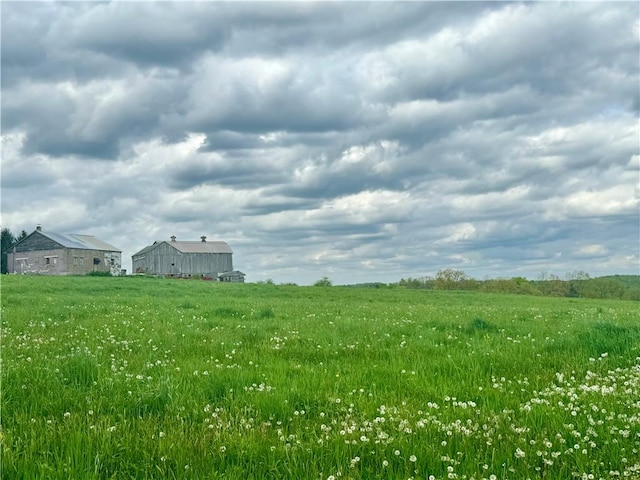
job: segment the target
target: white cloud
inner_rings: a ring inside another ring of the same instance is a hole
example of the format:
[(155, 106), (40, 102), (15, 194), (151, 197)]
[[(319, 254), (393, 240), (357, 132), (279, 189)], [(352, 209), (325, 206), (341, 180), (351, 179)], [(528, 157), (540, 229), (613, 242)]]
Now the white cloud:
[(639, 199), (634, 197), (634, 190), (632, 185), (625, 185), (623, 186), (615, 186), (598, 191), (581, 191), (568, 196), (564, 201), (565, 206), (564, 209), (565, 215), (572, 216), (589, 216), (598, 217), (618, 215), (623, 215), (632, 216), (640, 211), (640, 204)]
[(601, 244), (591, 244), (587, 245), (584, 245), (578, 248), (576, 252), (575, 252), (577, 256), (592, 257), (601, 257), (606, 255), (610, 252), (605, 245)]

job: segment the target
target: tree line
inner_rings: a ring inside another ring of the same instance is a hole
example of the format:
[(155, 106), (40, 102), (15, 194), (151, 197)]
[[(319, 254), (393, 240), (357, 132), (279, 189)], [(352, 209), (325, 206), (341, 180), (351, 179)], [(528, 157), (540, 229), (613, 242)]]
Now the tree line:
[(439, 271), (435, 277), (430, 276), (402, 279), (395, 285), (406, 288), (434, 290), (461, 290), (548, 296), (609, 299), (619, 299), (640, 301), (640, 275), (617, 275), (591, 278), (589, 274), (583, 271), (576, 271), (566, 274), (564, 278), (551, 274), (542, 273), (538, 280), (528, 280), (523, 277), (502, 278), (479, 280), (469, 277), (464, 271), (447, 268)]
[(16, 237), (8, 228), (2, 228), (0, 232), (0, 244), (1, 260), (0, 271), (2, 274), (7, 273), (7, 252), (14, 244), (23, 239), (28, 235), (26, 231), (22, 230), (20, 234)]
[[(430, 276), (402, 279), (396, 283), (387, 285), (378, 282), (352, 286), (360, 286), (380, 288), (384, 286), (431, 290), (460, 290), (565, 297), (574, 297), (608, 299), (619, 299), (640, 301), (640, 275), (617, 275), (593, 278), (587, 273), (583, 271), (576, 271), (566, 274), (564, 278), (551, 274), (542, 273), (538, 280), (528, 280), (523, 277), (502, 278), (479, 280), (471, 277), (461, 270), (448, 268), (438, 271), (435, 277)], [(7, 273), (7, 254), (13, 245), (23, 239), (28, 235), (24, 229), (17, 237), (7, 228), (1, 228), (1, 274)], [(314, 283), (315, 286), (331, 286), (332, 282), (326, 276)], [(274, 283), (270, 279), (265, 283)]]

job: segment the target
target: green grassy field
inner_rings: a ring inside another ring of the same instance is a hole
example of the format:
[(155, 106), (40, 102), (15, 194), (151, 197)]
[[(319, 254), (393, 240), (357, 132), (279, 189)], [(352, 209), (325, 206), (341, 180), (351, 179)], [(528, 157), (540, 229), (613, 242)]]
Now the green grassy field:
[(2, 319), (1, 478), (6, 479), (284, 478), (295, 479), (501, 479), (640, 478), (640, 320), (639, 303), (457, 292), (234, 284), (142, 278), (58, 278), (3, 276), (1, 287)]

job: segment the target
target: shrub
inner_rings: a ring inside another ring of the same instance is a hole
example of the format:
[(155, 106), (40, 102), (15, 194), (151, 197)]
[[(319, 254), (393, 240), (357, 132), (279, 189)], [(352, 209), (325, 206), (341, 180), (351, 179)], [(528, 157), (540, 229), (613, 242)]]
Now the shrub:
[(112, 276), (111, 272), (107, 271), (94, 271), (86, 274), (88, 276), (108, 277), (110, 277)]

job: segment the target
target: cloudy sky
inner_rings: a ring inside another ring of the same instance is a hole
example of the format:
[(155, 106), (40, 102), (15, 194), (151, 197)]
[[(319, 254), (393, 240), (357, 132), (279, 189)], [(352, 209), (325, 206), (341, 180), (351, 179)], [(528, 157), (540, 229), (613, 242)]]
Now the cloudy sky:
[(93, 234), (123, 250), (123, 266), (130, 271), (132, 254), (155, 240), (198, 240), (201, 235), (228, 242), (234, 250), (234, 266), (247, 274), (247, 281), (266, 280), (308, 284), (326, 275), (336, 283), (393, 282), (401, 278), (433, 275), (442, 268), (461, 269), (475, 278), (517, 276), (536, 278), (543, 272), (561, 275), (580, 269), (595, 275), (639, 272), (640, 212), (640, 68), (640, 8), (638, 2), (592, 3), (409, 2), (405, 3), (151, 3), (1, 2), (2, 227), (32, 232), (37, 224), (55, 232)]

